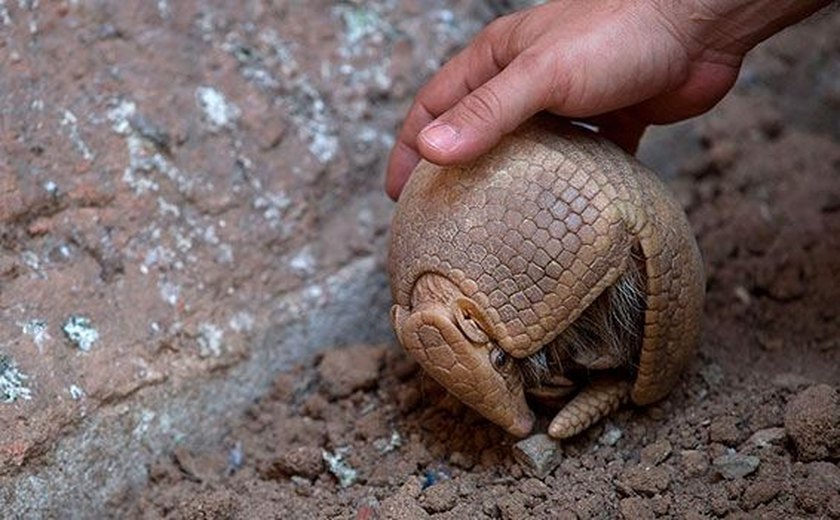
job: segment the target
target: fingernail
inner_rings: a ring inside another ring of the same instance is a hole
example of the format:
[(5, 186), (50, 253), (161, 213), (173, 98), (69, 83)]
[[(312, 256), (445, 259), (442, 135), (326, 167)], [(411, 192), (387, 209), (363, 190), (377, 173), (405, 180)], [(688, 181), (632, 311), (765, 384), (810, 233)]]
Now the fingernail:
[(420, 138), (425, 141), (427, 145), (440, 151), (447, 152), (452, 151), (458, 144), (460, 133), (453, 127), (446, 123), (433, 123), (421, 131)]

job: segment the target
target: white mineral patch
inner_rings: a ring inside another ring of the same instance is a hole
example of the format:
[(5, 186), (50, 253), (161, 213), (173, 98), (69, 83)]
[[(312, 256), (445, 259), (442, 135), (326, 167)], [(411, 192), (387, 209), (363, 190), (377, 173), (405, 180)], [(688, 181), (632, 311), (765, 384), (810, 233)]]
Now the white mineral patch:
[(21, 256), (22, 256), (23, 263), (34, 270), (39, 270), (41, 266), (40, 264), (40, 260), (37, 254), (31, 251), (24, 251)]
[(238, 107), (226, 100), (225, 96), (217, 90), (211, 87), (198, 87), (195, 92), (196, 102), (213, 128), (217, 129), (231, 126), (239, 117), (241, 113)]
[(341, 487), (345, 488), (351, 485), (357, 480), (358, 476), (357, 471), (353, 468), (344, 460), (344, 456), (350, 450), (347, 448), (340, 448), (333, 454), (323, 449), (322, 454), (323, 459), (328, 465), (329, 471), (335, 475)]
[(198, 341), (200, 349), (199, 354), (202, 357), (219, 357), (222, 353), (224, 331), (215, 325), (211, 323), (204, 322), (199, 325), (198, 330)]
[(86, 394), (82, 388), (74, 384), (69, 387), (69, 394), (73, 400), (79, 400), (86, 396)]
[(0, 402), (7, 403), (11, 403), (19, 399), (27, 400), (31, 400), (31, 390), (25, 386), (24, 381), (29, 378), (20, 371), (12, 360), (5, 356), (0, 355)]
[(85, 160), (89, 161), (93, 159), (94, 155), (82, 138), (78, 126), (78, 120), (74, 113), (68, 110), (65, 110), (61, 121), (61, 126), (67, 128), (69, 138), (79, 152)]
[(336, 117), (328, 107), (318, 90), (312, 84), (297, 62), (287, 43), (283, 41), (275, 31), (267, 30), (260, 33), (259, 38), (267, 46), (271, 48), (274, 54), (273, 58), (278, 64), (290, 90), (289, 95), (280, 100), (286, 106), (302, 140), (308, 144), (309, 151), (320, 163), (327, 163), (333, 159), (338, 152), (340, 145), (335, 126)]
[(160, 172), (177, 184), (179, 191), (183, 193), (188, 192), (194, 183), (190, 178), (169, 162), (167, 158), (159, 152), (155, 144), (143, 136), (132, 127), (131, 119), (137, 112), (136, 103), (126, 100), (118, 100), (106, 113), (106, 117), (112, 124), (112, 128), (116, 133), (125, 136), (128, 154), (128, 164), (123, 174), (123, 181), (131, 187), (135, 193), (139, 195), (149, 192), (158, 192), (161, 186), (151, 177), (156, 172)]
[(176, 305), (180, 296), (181, 288), (179, 285), (167, 280), (161, 280), (158, 284), (159, 293), (162, 299), (167, 303), (172, 306)]
[(159, 197), (158, 200), (159, 213), (162, 215), (171, 215), (178, 218), (181, 214), (180, 208), (175, 204), (173, 204), (161, 197)]
[(167, 0), (157, 0), (157, 6), (158, 12), (161, 18), (165, 20), (171, 16), (171, 8)]
[(63, 326), (63, 330), (68, 339), (81, 350), (86, 352), (90, 350), (95, 342), (99, 339), (99, 332), (93, 327), (90, 319), (83, 316), (74, 315), (69, 317)]
[(284, 192), (280, 191), (276, 193), (263, 193), (255, 198), (253, 204), (254, 209), (263, 210), (263, 217), (270, 222), (273, 227), (279, 225), (282, 216), (284, 212), (290, 205), (291, 201)]
[(12, 22), (8, 9), (6, 5), (5, 0), (0, 0), (0, 23), (4, 26), (11, 26)]
[(245, 311), (240, 311), (233, 316), (230, 320), (229, 325), (232, 330), (236, 332), (250, 332), (253, 328), (255, 320), (253, 315)]
[(131, 132), (131, 126), (129, 120), (136, 112), (136, 105), (134, 102), (126, 100), (120, 100), (117, 104), (106, 113), (106, 117), (112, 122), (112, 128), (116, 133), (125, 135)]
[(31, 319), (22, 324), (22, 332), (31, 337), (33, 341), (38, 348), (39, 352), (41, 352), (44, 344), (51, 338), (48, 332), (48, 326), (46, 321), (41, 319)]
[(295, 272), (301, 275), (309, 275), (315, 272), (316, 265), (315, 264), (315, 260), (309, 248), (304, 248), (291, 258), (289, 265)]
[(345, 26), (345, 39), (348, 47), (356, 47), (356, 44), (364, 39), (371, 38), (381, 38), (383, 32), (389, 30), (388, 26), (379, 14), (371, 8), (346, 5), (340, 5), (335, 8), (335, 12), (342, 18)]

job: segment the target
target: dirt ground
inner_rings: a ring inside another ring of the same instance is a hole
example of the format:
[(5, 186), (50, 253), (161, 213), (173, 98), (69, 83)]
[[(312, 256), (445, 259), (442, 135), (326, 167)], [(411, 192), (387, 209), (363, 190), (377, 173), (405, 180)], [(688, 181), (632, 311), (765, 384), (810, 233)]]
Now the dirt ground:
[(558, 466), (544, 476), (531, 476), (512, 456), (515, 439), (460, 405), (415, 366), (396, 345), (363, 345), (334, 350), (277, 378), (273, 390), (228, 426), (227, 439), (214, 446), (180, 446), (148, 468), (150, 484), (116, 508), (144, 518), (424, 518), (445, 519), (640, 518), (840, 518), (840, 176), (840, 13), (836, 9), (773, 39), (750, 56), (736, 90), (708, 116), (676, 127), (652, 132), (641, 157), (666, 166), (670, 184), (685, 205), (705, 258), (708, 280), (704, 333), (697, 359), (668, 399), (647, 408), (626, 407), (562, 447)]

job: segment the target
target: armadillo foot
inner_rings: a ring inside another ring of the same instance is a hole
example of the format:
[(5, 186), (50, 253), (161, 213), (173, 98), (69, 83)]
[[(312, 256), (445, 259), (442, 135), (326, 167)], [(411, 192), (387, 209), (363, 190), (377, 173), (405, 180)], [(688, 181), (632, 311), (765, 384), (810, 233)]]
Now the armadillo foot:
[(581, 390), (565, 407), (561, 409), (552, 421), (548, 430), (550, 436), (557, 439), (565, 439), (573, 436), (583, 431), (617, 409), (621, 405), (626, 402), (629, 396), (631, 385), (630, 381), (613, 378), (597, 379)]

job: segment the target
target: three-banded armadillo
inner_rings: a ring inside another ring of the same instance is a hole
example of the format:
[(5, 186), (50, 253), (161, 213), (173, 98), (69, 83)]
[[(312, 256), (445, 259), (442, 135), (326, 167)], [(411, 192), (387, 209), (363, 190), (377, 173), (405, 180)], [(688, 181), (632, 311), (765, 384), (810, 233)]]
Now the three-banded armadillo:
[(642, 406), (662, 398), (671, 390), (693, 353), (698, 335), (704, 295), (704, 276), (699, 252), (683, 210), (655, 175), (618, 147), (590, 132), (553, 120), (537, 118), (507, 137), (489, 153), (468, 166), (443, 168), (424, 162), (413, 172), (398, 202), (392, 226), (389, 267), (394, 303), (391, 319), (401, 343), (431, 376), (465, 403), (515, 436), (526, 436), (533, 428), (534, 416), (525, 397), (549, 402), (572, 395), (552, 421), (548, 433), (557, 439), (576, 435), (629, 399)]

